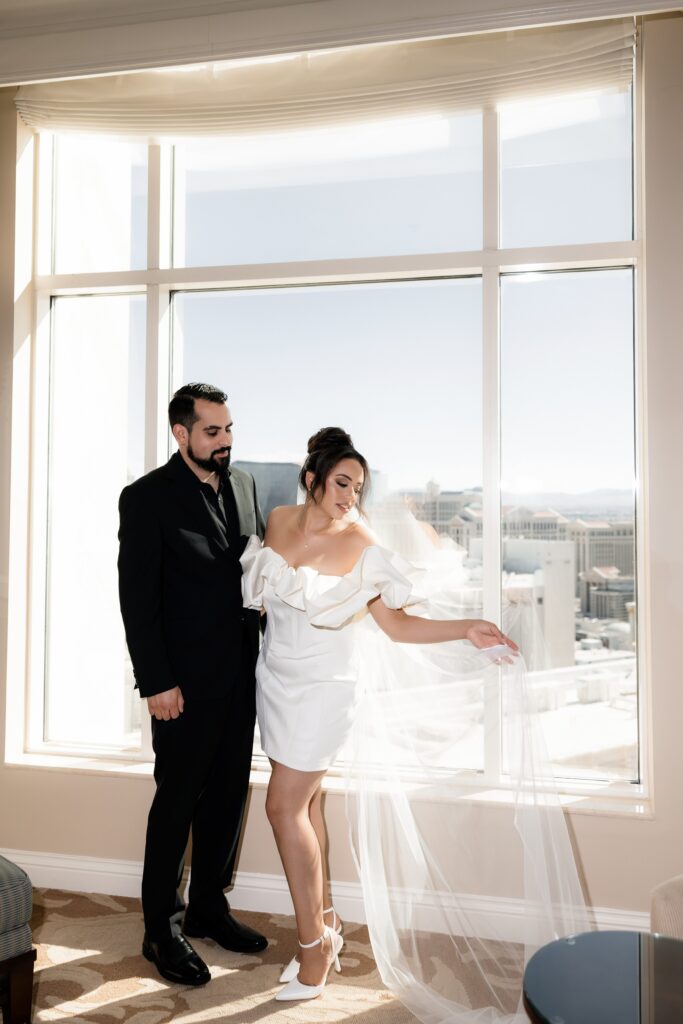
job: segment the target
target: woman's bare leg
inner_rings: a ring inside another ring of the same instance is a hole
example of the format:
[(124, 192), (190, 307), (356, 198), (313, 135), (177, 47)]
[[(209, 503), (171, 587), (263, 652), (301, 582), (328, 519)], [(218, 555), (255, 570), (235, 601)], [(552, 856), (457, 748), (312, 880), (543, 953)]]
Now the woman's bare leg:
[[(293, 902), (299, 940), (304, 943), (314, 942), (324, 931), (323, 910), (323, 868), (320, 842), (310, 816), (311, 803), (325, 772), (301, 772), (272, 761), (272, 770), (266, 802), (266, 812), (272, 827), (287, 879)], [(303, 984), (318, 985), (324, 977), (332, 954), (329, 942), (306, 949), (298, 949), (297, 955), (300, 962), (299, 979)]]
[[(322, 862), (322, 869), (323, 887), (322, 891), (323, 907), (327, 909), (333, 905), (329, 879), (328, 852), (328, 837), (322, 809), (322, 789), (320, 785), (311, 800), (309, 814), (320, 845)], [(325, 923), (332, 926), (333, 922), (332, 915), (328, 913), (325, 917)], [(338, 928), (340, 920), (337, 915), (335, 923)]]
[(309, 804), (309, 816), (319, 843), (321, 854), (322, 888), (321, 893), (324, 908), (331, 905), (327, 859), (327, 833), (322, 811), (322, 788), (319, 784)]
[[(333, 916), (329, 911), (332, 904), (332, 899), (330, 890), (327, 851), (328, 842), (326, 828), (322, 811), (322, 788), (320, 784), (309, 803), (309, 815), (319, 843), (321, 852), (322, 882), (322, 907), (329, 912), (324, 914), (324, 923), (338, 930), (341, 920), (337, 915)], [(298, 952), (294, 959), (300, 960)]]

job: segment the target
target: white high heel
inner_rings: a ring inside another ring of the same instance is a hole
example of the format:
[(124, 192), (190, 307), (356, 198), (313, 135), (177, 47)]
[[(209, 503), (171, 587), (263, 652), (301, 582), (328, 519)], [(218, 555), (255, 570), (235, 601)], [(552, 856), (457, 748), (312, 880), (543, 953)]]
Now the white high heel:
[(317, 945), (321, 945), (325, 940), (329, 939), (333, 955), (322, 982), (318, 985), (308, 985), (300, 982), (298, 976), (292, 979), (276, 994), (275, 999), (279, 1001), (305, 1000), (315, 998), (323, 992), (329, 971), (334, 963), (336, 972), (341, 972), (341, 965), (339, 959), (339, 953), (343, 944), (343, 939), (341, 935), (326, 925), (323, 934), (317, 939), (310, 943), (299, 943), (300, 948), (311, 948)]
[[(288, 965), (283, 970), (279, 979), (279, 983), (286, 983), (297, 977), (300, 964), (295, 955), (290, 961)], [(342, 929), (342, 925), (337, 916), (333, 906), (323, 910), (323, 915), (330, 913), (333, 915), (332, 928), (337, 934), (341, 934)]]

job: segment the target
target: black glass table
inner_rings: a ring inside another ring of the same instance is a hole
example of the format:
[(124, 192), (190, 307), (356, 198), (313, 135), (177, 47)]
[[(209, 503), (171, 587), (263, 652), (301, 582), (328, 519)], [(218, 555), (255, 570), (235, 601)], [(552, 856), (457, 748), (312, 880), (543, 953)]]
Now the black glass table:
[(601, 931), (581, 934), (552, 942), (537, 951), (528, 963), (524, 976), (524, 1006), (533, 1024), (683, 1024), (683, 942), (662, 936), (635, 932)]

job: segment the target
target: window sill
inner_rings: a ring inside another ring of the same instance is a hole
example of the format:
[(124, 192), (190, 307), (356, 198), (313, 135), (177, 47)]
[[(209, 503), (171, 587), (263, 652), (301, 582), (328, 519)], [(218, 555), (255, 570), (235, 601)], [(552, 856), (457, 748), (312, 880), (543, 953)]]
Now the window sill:
[(153, 774), (153, 762), (123, 757), (109, 757), (105, 754), (57, 753), (42, 751), (32, 751), (5, 757), (6, 767), (33, 769), (44, 769), (69, 773), (84, 773), (109, 776), (124, 776), (144, 778), (151, 778)]
[[(92, 754), (25, 752), (5, 759), (5, 766), (13, 768), (117, 777), (124, 777), (148, 780), (153, 777), (153, 764), (149, 761), (110, 757)], [(584, 784), (573, 792), (559, 793), (560, 805), (570, 814), (586, 814), (610, 817), (622, 817), (648, 820), (654, 817), (653, 802), (641, 786), (626, 786), (615, 784)], [(511, 807), (515, 798), (512, 790), (473, 782), (471, 790), (459, 798), (494, 807)], [(254, 755), (250, 774), (250, 786), (255, 789), (266, 789), (270, 774), (264, 755)], [(323, 780), (323, 791), (345, 797), (348, 788), (345, 771), (341, 767), (331, 771)]]

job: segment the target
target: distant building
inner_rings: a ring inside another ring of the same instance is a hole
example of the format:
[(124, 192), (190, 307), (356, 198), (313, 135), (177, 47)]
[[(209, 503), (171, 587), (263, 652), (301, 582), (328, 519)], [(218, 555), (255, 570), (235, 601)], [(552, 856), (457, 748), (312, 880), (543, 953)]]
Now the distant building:
[[(299, 502), (298, 479), (301, 466), (294, 462), (264, 462), (236, 460), (233, 465), (250, 473), (254, 477), (260, 506), (266, 520), (273, 508), (282, 505), (295, 505)], [(382, 499), (387, 490), (386, 476), (380, 472), (371, 469), (370, 499), (376, 501)]]
[(444, 532), (459, 546), (469, 552), (472, 539), (479, 536), (480, 537), (482, 533), (481, 514), (475, 517), (468, 514), (468, 510), (463, 510), (462, 514), (458, 513), (446, 524), (446, 528)]
[(266, 520), (272, 508), (282, 505), (288, 505), (297, 504), (298, 497), (297, 490), (300, 468), (298, 464), (290, 462), (267, 462), (235, 461), (235, 466), (252, 474), (254, 478), (260, 506)]
[(616, 566), (599, 566), (579, 573), (579, 588), (582, 613), (591, 618), (617, 620), (629, 623), (632, 616), (631, 606), (634, 600), (635, 581), (633, 575), (623, 576)]
[(437, 483), (430, 481), (423, 492), (404, 492), (404, 496), (407, 500), (416, 518), (430, 524), (439, 536), (446, 536), (468, 551), (471, 539), (482, 536), (482, 496), (480, 488), (473, 488), (460, 491), (441, 491)]
[(567, 537), (575, 541), (577, 560), (577, 570), (579, 574), (590, 570), (595, 566), (614, 566), (625, 576), (633, 576), (635, 567), (635, 544), (634, 523), (630, 521), (611, 523), (601, 520), (592, 520), (576, 519), (567, 522)]
[(635, 600), (626, 602), (626, 613), (632, 640), (634, 647), (637, 642), (638, 631), (637, 608), (637, 604)]
[(568, 540), (567, 531), (568, 520), (554, 509), (535, 510), (519, 506), (503, 507), (502, 514), (503, 537), (560, 541)]
[(632, 653), (635, 649), (634, 641), (631, 630), (630, 624), (622, 621), (614, 622), (608, 623), (605, 627), (605, 633), (608, 649), (612, 651), (621, 651)]
[(631, 621), (625, 622), (612, 619), (602, 619), (578, 616), (576, 620), (577, 662), (583, 662), (590, 661), (595, 654), (607, 657), (612, 657), (623, 652), (634, 653), (636, 649), (636, 635)]
[[(575, 661), (575, 601), (574, 597), (575, 575), (574, 545), (569, 541), (554, 541), (508, 538), (503, 541), (502, 555), (503, 580), (502, 584), (504, 600), (513, 606), (517, 603), (522, 614), (517, 617), (517, 624), (511, 628), (511, 636), (523, 647), (529, 668), (541, 669), (571, 666)], [(473, 542), (470, 552), (473, 558), (482, 558), (483, 542), (479, 539)]]

